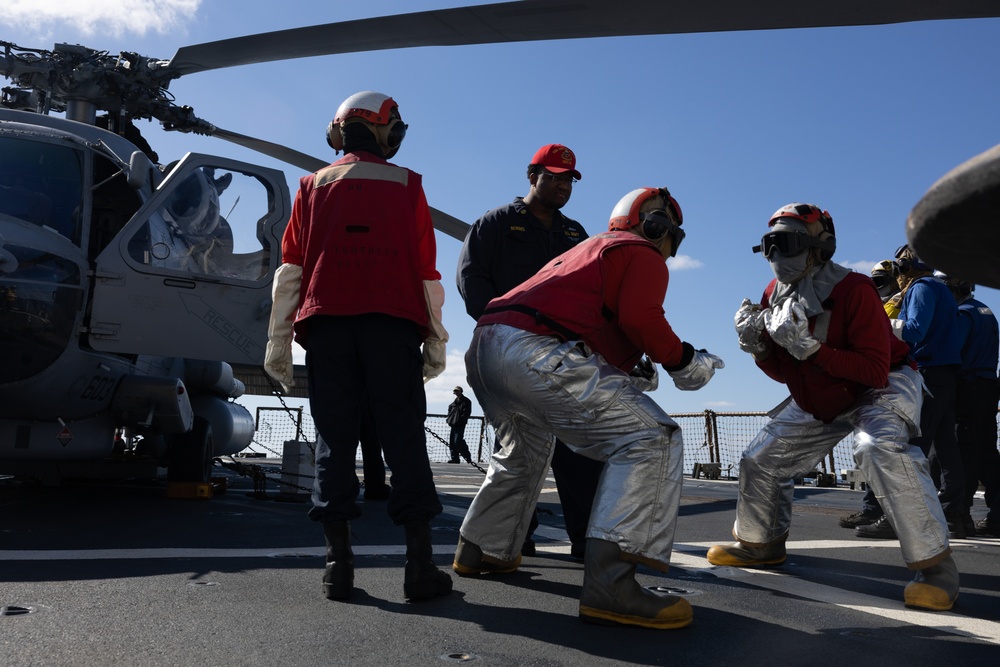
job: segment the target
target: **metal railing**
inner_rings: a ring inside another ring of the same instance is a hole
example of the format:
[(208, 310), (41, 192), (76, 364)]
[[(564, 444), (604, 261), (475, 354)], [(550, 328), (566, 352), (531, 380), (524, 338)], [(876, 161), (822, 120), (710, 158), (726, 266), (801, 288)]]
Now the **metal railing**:
[[(711, 471), (709, 475), (729, 479), (738, 479), (741, 454), (769, 419), (767, 412), (718, 412), (707, 410), (703, 412), (670, 415), (682, 428), (684, 444), (684, 475), (691, 475), (701, 468)], [(285, 441), (293, 440), (316, 441), (315, 427), (309, 414), (298, 408), (257, 408), (256, 434), (252, 445), (245, 452), (262, 453), (270, 458), (281, 458)], [(465, 437), (475, 463), (486, 465), (494, 449), (495, 431), (483, 416), (472, 416), (467, 423)], [(428, 414), (425, 423), (425, 442), (431, 462), (445, 462), (451, 457), (448, 446), (450, 431), (444, 414)], [(854, 438), (852, 433), (836, 445), (817, 467), (816, 472), (832, 476), (839, 483), (849, 483), (843, 472), (855, 469), (853, 456)], [(362, 459), (359, 448), (356, 459)]]

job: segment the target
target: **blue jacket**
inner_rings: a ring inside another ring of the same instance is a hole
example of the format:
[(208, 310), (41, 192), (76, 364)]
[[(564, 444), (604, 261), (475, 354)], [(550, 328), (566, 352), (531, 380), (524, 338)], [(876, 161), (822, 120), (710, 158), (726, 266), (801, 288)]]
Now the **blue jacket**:
[(977, 378), (997, 379), (998, 356), (1000, 356), (1000, 327), (997, 319), (989, 307), (970, 296), (958, 305), (960, 337), (962, 342), (961, 355), (962, 359), (961, 380)]
[(902, 339), (910, 344), (912, 357), (919, 367), (943, 366), (950, 365), (959, 366), (961, 362), (961, 334), (958, 324), (958, 308), (952, 293), (944, 282), (936, 278), (928, 276), (917, 279), (907, 288), (898, 318), (902, 323)]

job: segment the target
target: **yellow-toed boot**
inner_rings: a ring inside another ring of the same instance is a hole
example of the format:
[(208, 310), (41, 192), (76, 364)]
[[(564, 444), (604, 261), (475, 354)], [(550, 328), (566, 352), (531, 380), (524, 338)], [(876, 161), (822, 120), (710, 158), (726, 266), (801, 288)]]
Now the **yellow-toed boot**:
[(460, 536), (456, 551), (452, 568), (456, 573), (462, 576), (468, 576), (484, 574), (500, 574), (513, 572), (518, 568), (521, 562), (521, 555), (510, 561), (505, 561), (485, 555), (483, 553), (479, 546), (466, 540)]
[(642, 587), (635, 579), (636, 564), (622, 560), (619, 546), (612, 542), (592, 538), (587, 540), (584, 562), (584, 582), (580, 600), (579, 615), (582, 620), (592, 623), (607, 625), (628, 625), (659, 629), (674, 629), (689, 626), (693, 619), (693, 612), (689, 603), (682, 597), (656, 594)]
[(707, 553), (707, 560), (713, 565), (739, 567), (761, 567), (781, 565), (786, 559), (785, 541), (783, 539), (763, 546), (751, 546), (738, 541), (730, 544), (712, 546)]
[(906, 587), (904, 591), (904, 606), (935, 611), (946, 611), (951, 609), (959, 593), (959, 572), (951, 554), (936, 565), (917, 571), (915, 578)]

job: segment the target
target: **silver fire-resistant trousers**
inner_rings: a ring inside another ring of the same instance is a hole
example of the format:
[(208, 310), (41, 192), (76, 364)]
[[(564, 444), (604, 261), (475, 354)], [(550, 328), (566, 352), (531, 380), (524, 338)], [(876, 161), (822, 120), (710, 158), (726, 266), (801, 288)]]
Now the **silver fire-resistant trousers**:
[(757, 435), (742, 455), (739, 474), (740, 491), (734, 534), (741, 541), (751, 545), (763, 545), (785, 538), (790, 528), (795, 478), (813, 470), (834, 445), (853, 431), (855, 435), (854, 460), (873, 489), (897, 534), (904, 559), (910, 569), (919, 569), (934, 564), (950, 550), (947, 525), (929, 470), (929, 464), (919, 448), (908, 444), (910, 438), (918, 435), (923, 383), (918, 372), (906, 367), (890, 373), (888, 387), (865, 391), (856, 403), (829, 424), (818, 421), (791, 400)]
[(552, 337), (536, 335), (504, 325), (477, 327), (465, 358), (469, 381), (486, 415), (495, 428), (501, 449), (493, 455), (487, 477), (472, 503), (461, 527), (461, 536), (479, 546), (486, 555), (509, 561), (518, 556), (552, 457), (556, 437), (573, 450), (590, 458), (606, 461), (592, 509), (587, 536), (616, 543), (630, 559), (664, 571), (668, 568), (674, 536), (682, 483), (683, 445), (680, 427), (652, 400), (631, 383), (629, 376), (579, 344), (563, 343)]

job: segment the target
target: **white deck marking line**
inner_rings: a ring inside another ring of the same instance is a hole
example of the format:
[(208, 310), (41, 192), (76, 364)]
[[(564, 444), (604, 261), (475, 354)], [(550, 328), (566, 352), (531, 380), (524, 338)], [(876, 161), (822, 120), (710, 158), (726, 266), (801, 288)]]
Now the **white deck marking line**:
[[(745, 582), (755, 586), (833, 605), (943, 632), (972, 638), (992, 644), (1000, 645), (1000, 623), (961, 615), (953, 612), (928, 612), (909, 609), (903, 606), (903, 588), (911, 576), (900, 561), (901, 578), (898, 601), (845, 590), (804, 580), (780, 569), (754, 569), (712, 566), (702, 555), (712, 543), (711, 542), (676, 544), (671, 560), (672, 564), (687, 570), (702, 571), (717, 577)], [(857, 541), (819, 540), (787, 543), (791, 559), (796, 550), (809, 549), (864, 547), (898, 547), (898, 542), (878, 540), (873, 544), (862, 544)], [(962, 598), (960, 594), (956, 604), (960, 609)]]
[[(779, 570), (758, 570), (711, 566), (704, 557), (692, 553), (702, 553), (711, 543), (676, 543), (671, 563), (686, 570), (703, 571), (719, 578), (742, 581), (755, 586), (915, 625), (1000, 645), (1000, 623), (964, 616), (951, 612), (924, 612), (902, 607), (902, 589), (905, 583), (901, 581), (898, 600), (892, 600), (836, 588), (803, 580)], [(259, 549), (191, 549), (177, 548), (155, 549), (37, 550), (0, 550), (0, 561), (123, 560), (147, 559), (244, 558), (277, 558), (324, 557), (324, 547), (290, 547)], [(789, 550), (873, 546), (853, 541), (826, 541), (788, 542)], [(354, 545), (354, 555), (405, 555), (405, 545)], [(538, 545), (541, 552), (568, 553), (568, 543)], [(449, 555), (454, 553), (453, 545), (434, 545), (434, 554)], [(900, 564), (901, 574), (906, 573)]]

